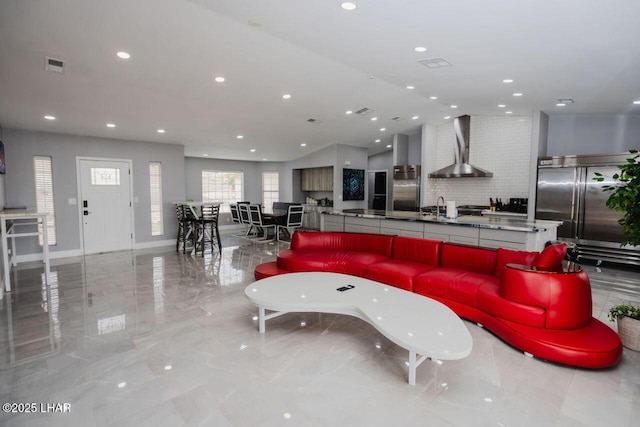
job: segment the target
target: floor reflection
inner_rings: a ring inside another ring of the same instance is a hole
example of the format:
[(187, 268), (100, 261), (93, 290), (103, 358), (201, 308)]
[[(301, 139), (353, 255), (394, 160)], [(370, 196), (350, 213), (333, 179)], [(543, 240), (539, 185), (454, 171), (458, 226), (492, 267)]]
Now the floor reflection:
[[(473, 354), (464, 360), (421, 366), (416, 387), (408, 387), (402, 363), (406, 354), (363, 321), (346, 316), (311, 313), (293, 313), (272, 320), (266, 335), (257, 334), (257, 310), (244, 298), (244, 288), (252, 282), (255, 265), (274, 259), (288, 244), (255, 244), (230, 236), (223, 236), (223, 252), (196, 256), (176, 251), (171, 247), (54, 260), (50, 286), (44, 286), (41, 265), (25, 263), (13, 271), (16, 286), (0, 303), (0, 399), (4, 402), (69, 402), (72, 410), (62, 418), (49, 414), (0, 414), (0, 425), (14, 426), (207, 425), (236, 426), (277, 425), (291, 421), (301, 425), (425, 425), (427, 419), (437, 425), (601, 425), (606, 422), (627, 427), (640, 416), (640, 394), (628, 390), (640, 390), (640, 354), (625, 350), (622, 363), (614, 369), (599, 371), (578, 370), (528, 358), (472, 323), (467, 323), (474, 340)], [(593, 286), (594, 316), (606, 322), (607, 307), (623, 302), (640, 302), (640, 272), (612, 267), (585, 265)]]

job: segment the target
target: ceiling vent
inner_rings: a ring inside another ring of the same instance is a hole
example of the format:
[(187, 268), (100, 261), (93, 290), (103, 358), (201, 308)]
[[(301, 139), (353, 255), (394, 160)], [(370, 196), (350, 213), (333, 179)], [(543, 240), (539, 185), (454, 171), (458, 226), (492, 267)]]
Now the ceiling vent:
[(314, 124), (318, 124), (322, 123), (322, 121), (317, 119), (312, 118), (308, 118), (310, 119), (307, 119), (307, 122)]
[(49, 57), (45, 57), (45, 70), (48, 71), (60, 73), (64, 73), (65, 62), (62, 60)]
[(374, 110), (365, 107), (365, 108), (360, 109), (355, 112), (357, 114), (361, 116), (365, 116), (373, 112)]
[(439, 68), (452, 66), (452, 64), (445, 59), (443, 58), (429, 58), (431, 59), (427, 59), (419, 61), (421, 64), (429, 68)]

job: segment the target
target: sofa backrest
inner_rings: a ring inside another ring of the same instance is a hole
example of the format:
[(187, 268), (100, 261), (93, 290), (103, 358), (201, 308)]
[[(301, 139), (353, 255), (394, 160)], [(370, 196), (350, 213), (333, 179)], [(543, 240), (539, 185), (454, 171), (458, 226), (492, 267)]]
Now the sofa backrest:
[(487, 248), (480, 248), (471, 246), (461, 245), (450, 243), (443, 243), (440, 266), (442, 267), (459, 269), (479, 273), (490, 275), (494, 275), (497, 255), (496, 250)]
[(394, 236), (374, 234), (338, 232), (310, 232), (298, 231), (292, 236), (290, 248), (293, 250), (298, 249), (314, 249), (337, 250), (365, 252), (373, 253), (391, 257), (392, 251), (392, 244)]
[(402, 236), (396, 236), (393, 241), (393, 253), (392, 258), (397, 259), (422, 263), (432, 265), (437, 267), (439, 265), (441, 248), (443, 242), (438, 240), (433, 240)]

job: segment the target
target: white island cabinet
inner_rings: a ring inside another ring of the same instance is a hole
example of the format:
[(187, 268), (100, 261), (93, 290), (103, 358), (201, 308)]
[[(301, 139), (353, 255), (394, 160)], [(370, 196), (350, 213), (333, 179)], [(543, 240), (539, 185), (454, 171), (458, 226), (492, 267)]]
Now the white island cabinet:
[(322, 231), (338, 231), (398, 235), (438, 240), (454, 243), (493, 248), (506, 248), (516, 250), (541, 251), (547, 242), (556, 240), (559, 221), (531, 221), (507, 218), (493, 218), (477, 216), (462, 216), (455, 219), (437, 218), (412, 212), (388, 211), (384, 212), (367, 210), (345, 211), (326, 209), (322, 216)]

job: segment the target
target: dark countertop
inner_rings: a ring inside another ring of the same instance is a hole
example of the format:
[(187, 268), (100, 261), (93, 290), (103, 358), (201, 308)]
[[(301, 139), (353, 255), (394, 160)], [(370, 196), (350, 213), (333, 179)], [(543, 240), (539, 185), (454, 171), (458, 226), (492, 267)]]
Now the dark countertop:
[(384, 219), (401, 220), (432, 223), (436, 224), (482, 228), (501, 230), (525, 232), (543, 232), (561, 225), (562, 221), (545, 221), (539, 220), (529, 221), (525, 219), (499, 218), (494, 217), (472, 216), (460, 216), (455, 219), (448, 219), (442, 216), (436, 219), (435, 215), (425, 215), (421, 213), (401, 211), (387, 211), (363, 209), (356, 209), (338, 210), (330, 208), (326, 208), (322, 213), (333, 215), (377, 219)]

